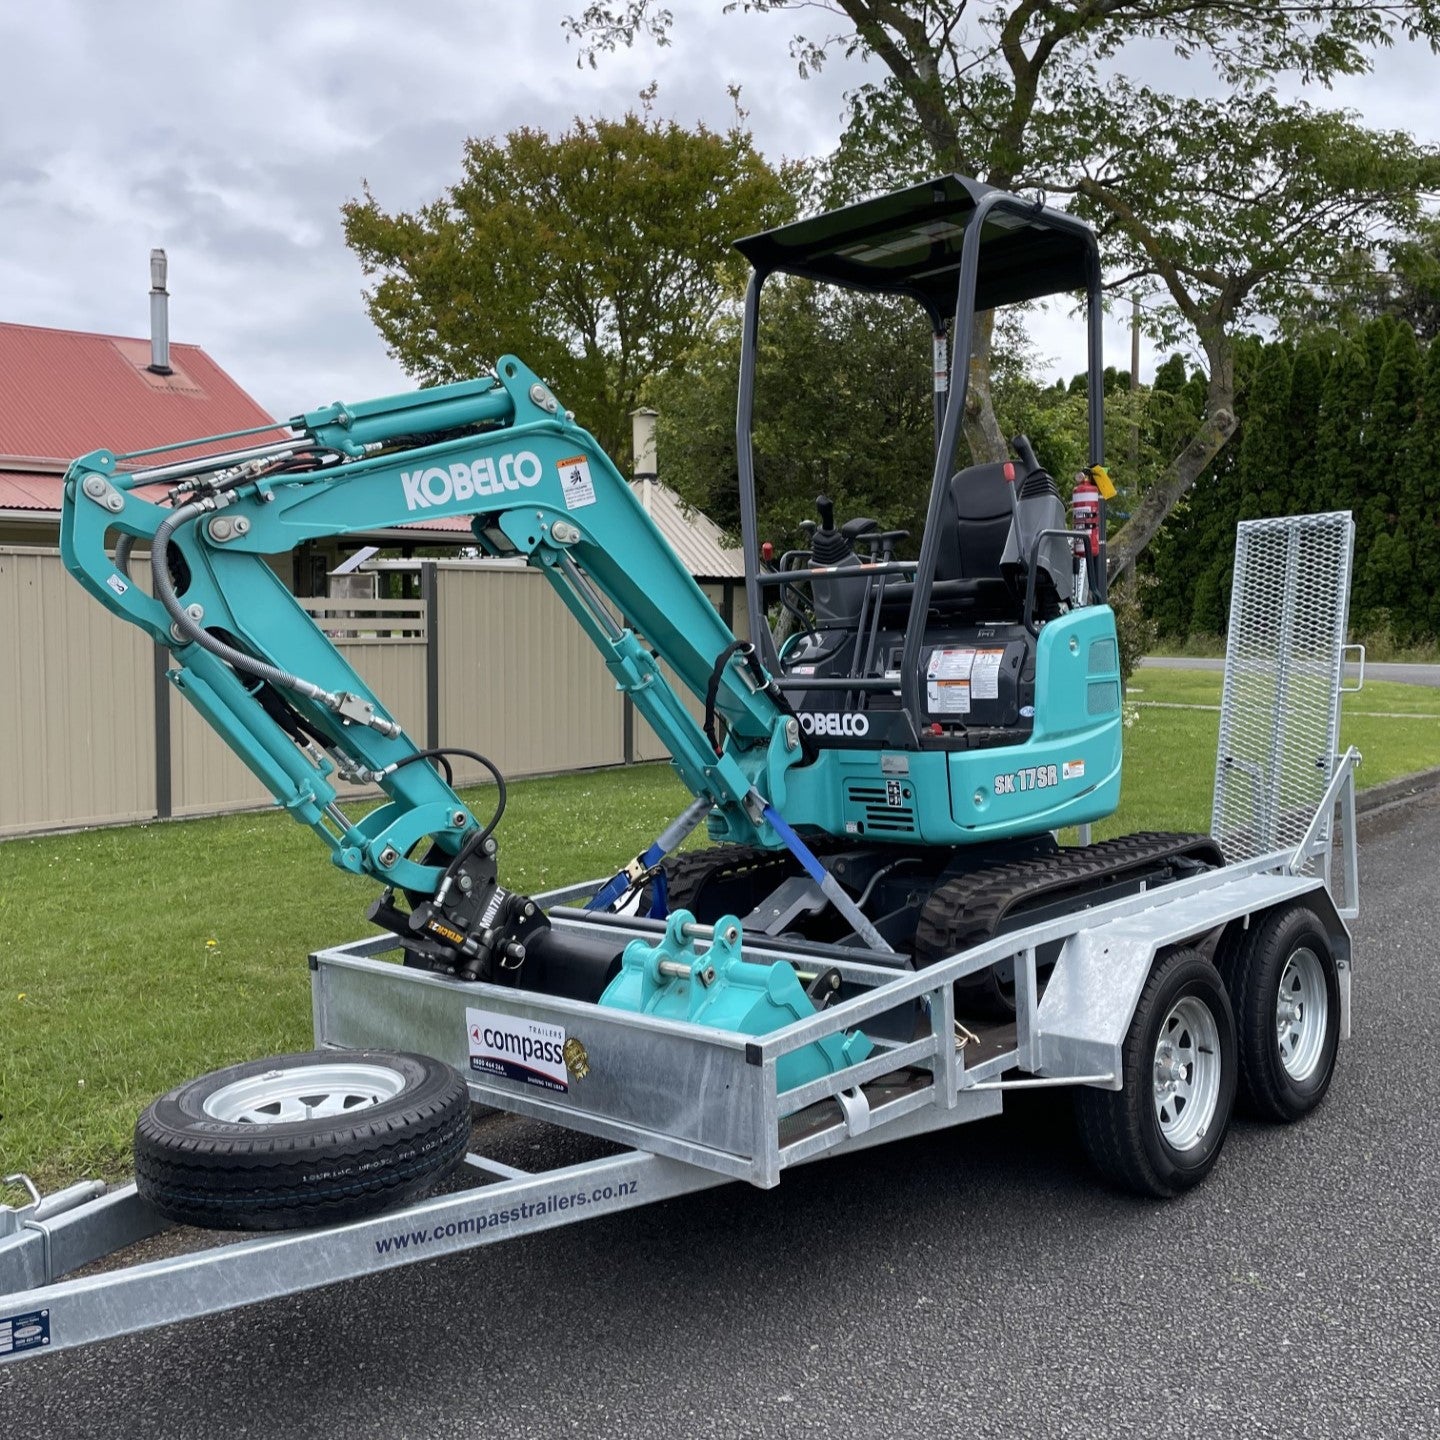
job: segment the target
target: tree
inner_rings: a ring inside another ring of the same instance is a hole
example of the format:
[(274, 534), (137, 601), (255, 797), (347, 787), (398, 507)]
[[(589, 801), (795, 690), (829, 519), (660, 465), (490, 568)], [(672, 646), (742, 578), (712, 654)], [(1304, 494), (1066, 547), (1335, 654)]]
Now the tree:
[(1404, 323), (1387, 316), (1392, 335), (1379, 369), (1365, 433), (1365, 485), (1356, 515), (1356, 581), (1353, 607), (1361, 627), (1371, 628), (1381, 620), (1383, 612), (1398, 612), (1411, 601), (1412, 575), (1409, 541), (1398, 531), (1401, 453), (1416, 421), (1421, 359), (1413, 330)]
[(1289, 513), (1293, 496), (1293, 474), (1288, 446), (1292, 369), (1287, 347), (1281, 344), (1267, 345), (1256, 371), (1249, 398), (1244, 435), (1239, 451), (1237, 468), (1240, 493), (1239, 519), (1252, 519)]
[(1384, 310), (1411, 325), (1421, 343), (1428, 343), (1440, 336), (1440, 216), (1424, 216), (1417, 221), (1411, 234), (1398, 238), (1389, 247), (1390, 271)]
[[(930, 397), (930, 331), (920, 307), (795, 280), (777, 279), (767, 286), (759, 336), (754, 423), (754, 445), (759, 533), (783, 549), (802, 543), (801, 521), (815, 519), (814, 498), (824, 492), (834, 499), (841, 519), (869, 514), (886, 527), (919, 531), (928, 498), (933, 460), (933, 413)], [(739, 529), (735, 432), (735, 384), (740, 348), (739, 318), (728, 315), (686, 360), (684, 379), (653, 385), (647, 394), (660, 411), (659, 446), (667, 483), (733, 533)]]
[(1199, 342), (1206, 358), (1207, 390), (1204, 418), (1189, 442), (1154, 483), (1111, 547), (1111, 576), (1121, 575), (1157, 532), (1175, 503), (1220, 453), (1236, 429), (1236, 357), (1239, 338), (1256, 317), (1281, 312), (1289, 302), (1296, 276), (1320, 267), (1340, 244), (1378, 235), (1386, 224), (1405, 223), (1415, 214), (1418, 193), (1440, 170), (1440, 157), (1403, 134), (1368, 131), (1344, 113), (1282, 102), (1270, 91), (1243, 92), (1221, 101), (1180, 100), (1117, 79), (1104, 93), (1073, 91), (1069, 102), (1079, 173), (1074, 179), (1055, 178), (1052, 188), (1075, 195), (1077, 206), (1097, 224), (1112, 262), (1128, 267), (1119, 284), (1154, 276)]
[(1375, 316), (1389, 316), (1409, 324), (1423, 345), (1440, 334), (1440, 215), (1418, 215), (1408, 227), (1386, 238), (1378, 252), (1371, 247), (1340, 249), (1330, 264), (1301, 290), (1288, 321), (1295, 334), (1318, 326), (1336, 325), (1349, 332)]
[[(822, 6), (801, 0), (729, 0), (727, 10), (814, 12), (848, 21), (848, 28), (798, 34), (791, 46), (803, 76), (837, 50), (872, 54), (889, 71), (885, 82), (858, 91), (840, 166), (854, 186), (918, 178), (917, 169), (961, 170), (1003, 187), (1072, 181), (1091, 152), (1094, 124), (1107, 122), (1126, 146), (1144, 146), (1150, 115), (1129, 114), (1100, 70), (1132, 41), (1158, 41), (1185, 58), (1204, 58), (1243, 98), (1281, 70), (1320, 83), (1368, 68), (1367, 48), (1403, 37), (1435, 44), (1440, 18), (1433, 0), (1388, 4), (1238, 4), (1231, 0), (1073, 0), (837, 0)], [(1142, 267), (1141, 273), (1159, 274), (1188, 321), (1205, 320), (1200, 342), (1218, 378), (1199, 430), (1111, 547), (1112, 567), (1121, 573), (1155, 534), (1168, 513), (1233, 434), (1233, 310), (1222, 299), (1235, 274), (1218, 281), (1219, 295), (1177, 295), (1172, 273)], [(647, 0), (597, 1), (565, 23), (582, 44), (581, 63), (644, 34), (664, 44), (674, 13)], [(1143, 193), (1112, 182), (1088, 193), (1137, 251), (1148, 252), (1157, 234), (1141, 218), (1151, 203), (1183, 202), (1197, 158), (1224, 160), (1214, 140), (1164, 175), (1170, 188)], [(976, 323), (964, 433), (975, 459), (999, 459), (1005, 446), (989, 392), (990, 328), (983, 316)], [(1247, 208), (1255, 214), (1264, 192), (1241, 190)], [(1208, 204), (1228, 205), (1229, 190), (1212, 186)], [(1224, 141), (1245, 136), (1244, 124), (1230, 126)], [(1170, 126), (1171, 139), (1185, 139), (1183, 127)], [(917, 130), (924, 148), (907, 143)]]
[(1418, 399), (1416, 421), (1408, 433), (1398, 461), (1398, 510), (1396, 533), (1408, 552), (1412, 576), (1408, 604), (1391, 608), (1391, 624), (1401, 642), (1440, 635), (1440, 337), (1430, 342)]
[(617, 462), (629, 454), (629, 413), (649, 379), (671, 372), (743, 282), (743, 263), (727, 247), (730, 239), (790, 219), (801, 173), (795, 166), (774, 170), (739, 125), (724, 134), (628, 115), (622, 120), (579, 121), (557, 138), (533, 129), (518, 129), (501, 141), (471, 139), (464, 148), (462, 178), (441, 197), (413, 213), (387, 214), (369, 189), (343, 207), (345, 238), (374, 282), (365, 299), (370, 315), (397, 361), (425, 384), (465, 378), (492, 366), (501, 353), (516, 353), (544, 377)]
[(1311, 333), (1297, 344), (1292, 371), (1288, 410), (1288, 447), (1292, 479), (1292, 502), (1297, 514), (1318, 508), (1313, 497), (1316, 489), (1315, 468), (1320, 407), (1325, 377), (1330, 361), (1330, 349), (1323, 337)]
[(1363, 496), (1368, 468), (1364, 458), (1364, 436), (1373, 383), (1365, 348), (1356, 339), (1345, 339), (1337, 349), (1322, 389), (1318, 421), (1315, 472), (1316, 481), (1310, 504), (1317, 510), (1349, 509), (1354, 512)]

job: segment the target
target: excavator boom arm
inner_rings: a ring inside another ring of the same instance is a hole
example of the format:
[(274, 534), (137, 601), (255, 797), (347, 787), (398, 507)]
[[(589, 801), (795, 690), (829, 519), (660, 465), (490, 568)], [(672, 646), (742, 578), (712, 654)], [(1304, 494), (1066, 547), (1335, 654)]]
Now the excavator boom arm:
[[(711, 805), (711, 832), (750, 843), (781, 844), (763, 813), (764, 799), (800, 755), (800, 733), (764, 674), (735, 654), (720, 667), (714, 703), (730, 734), (720, 756), (659, 667), (663, 658), (683, 687), (701, 699), (734, 636), (671, 549), (608, 457), (519, 359), (501, 358), (494, 377), (351, 406), (334, 405), (292, 419), (293, 440), (193, 463), (126, 470), (108, 450), (77, 459), (67, 476), (61, 535), (65, 565), (95, 597), (173, 652), (171, 679), (286, 808), (328, 842), (337, 865), (428, 896), (443, 883), (444, 864), (476, 829), (475, 817), (423, 755), (263, 559), (313, 539), (448, 516), (471, 517), (477, 544), (490, 556), (518, 555), (542, 571), (597, 646), (616, 681), (661, 737), (691, 793)], [(336, 806), (336, 774), (381, 785), (389, 802), (354, 824)], [(135, 544), (151, 550), (151, 585), (128, 564)], [(167, 507), (137, 493), (161, 480), (176, 481)], [(427, 859), (407, 858), (427, 836), (439, 848)], [(484, 665), (484, 636), (476, 636), (477, 662)]]

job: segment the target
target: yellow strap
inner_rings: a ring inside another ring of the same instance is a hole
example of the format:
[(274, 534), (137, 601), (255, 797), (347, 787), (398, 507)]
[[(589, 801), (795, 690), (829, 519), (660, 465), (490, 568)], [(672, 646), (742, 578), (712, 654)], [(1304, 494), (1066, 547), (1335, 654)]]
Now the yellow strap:
[(1108, 501), (1115, 498), (1118, 492), (1105, 467), (1101, 465), (1095, 465), (1090, 468), (1090, 473), (1096, 484), (1102, 497)]

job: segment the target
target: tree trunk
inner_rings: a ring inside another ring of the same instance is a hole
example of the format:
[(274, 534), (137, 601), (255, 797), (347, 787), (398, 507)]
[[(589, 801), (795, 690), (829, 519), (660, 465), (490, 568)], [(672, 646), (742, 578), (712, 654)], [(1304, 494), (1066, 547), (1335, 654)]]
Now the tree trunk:
[(1208, 404), (1206, 417), (1193, 438), (1150, 487), (1133, 510), (1129, 519), (1108, 546), (1108, 576), (1113, 587), (1133, 565), (1137, 557), (1157, 534), (1171, 511), (1228, 441), (1237, 428), (1232, 394), (1223, 405)]
[(991, 368), (991, 349), (994, 326), (994, 312), (988, 311), (976, 315), (973, 327), (974, 348), (970, 359), (966, 403), (962, 421), (963, 432), (970, 451), (971, 462), (977, 464), (1004, 461), (1008, 456), (1008, 446), (994, 409), (990, 378)]

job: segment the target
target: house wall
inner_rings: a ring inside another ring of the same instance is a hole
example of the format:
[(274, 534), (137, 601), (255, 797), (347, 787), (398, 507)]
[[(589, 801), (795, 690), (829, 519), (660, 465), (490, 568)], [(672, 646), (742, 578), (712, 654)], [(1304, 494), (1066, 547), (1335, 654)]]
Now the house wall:
[[(0, 728), (15, 759), (0, 767), (0, 836), (251, 808), (273, 803), (263, 787), (157, 670), (168, 662), (138, 629), (109, 614), (65, 573), (56, 550), (0, 548)], [(535, 571), (440, 563), (421, 600), (302, 600), (335, 645), (418, 744), (448, 743), (489, 754), (507, 776), (517, 777), (659, 759), (667, 754), (652, 731), (621, 697), (599, 656), (543, 577)], [(469, 785), (485, 777), (479, 766), (457, 762), (456, 782)], [(723, 586), (702, 586), (723, 615), (728, 605)], [(157, 689), (165, 722), (157, 744)], [(147, 579), (144, 563), (131, 567), (139, 584)], [(730, 601), (742, 628), (744, 604)], [(701, 703), (686, 697), (699, 720)]]

